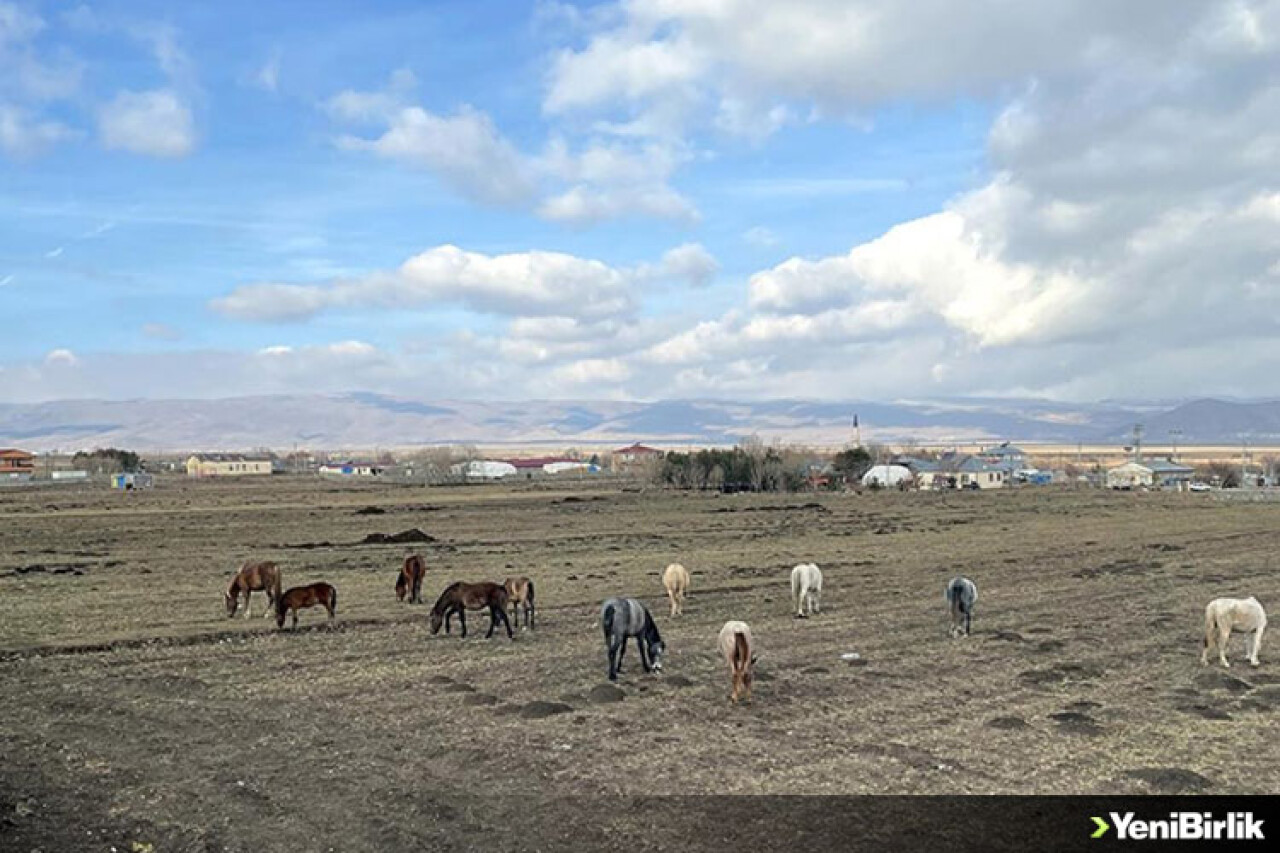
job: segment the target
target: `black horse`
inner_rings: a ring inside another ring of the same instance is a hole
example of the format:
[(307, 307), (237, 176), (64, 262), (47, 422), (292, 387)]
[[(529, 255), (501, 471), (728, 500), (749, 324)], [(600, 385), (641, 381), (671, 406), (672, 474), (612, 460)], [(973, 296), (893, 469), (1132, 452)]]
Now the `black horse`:
[(662, 670), (661, 659), (664, 649), (664, 644), (651, 614), (641, 602), (632, 598), (610, 598), (603, 603), (601, 613), (601, 625), (606, 643), (609, 663), (608, 678), (612, 681), (616, 680), (624, 655), (627, 638), (635, 636), (644, 671)]

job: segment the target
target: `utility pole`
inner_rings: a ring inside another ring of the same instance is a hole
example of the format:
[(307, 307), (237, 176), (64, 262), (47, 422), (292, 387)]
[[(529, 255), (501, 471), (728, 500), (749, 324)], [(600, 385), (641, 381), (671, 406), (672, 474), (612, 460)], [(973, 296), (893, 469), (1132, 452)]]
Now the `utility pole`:
[(1169, 433), (1171, 437), (1172, 447), (1172, 454), (1174, 461), (1180, 461), (1178, 454), (1178, 438), (1182, 433), (1182, 429), (1170, 429)]
[(1133, 429), (1134, 449), (1134, 462), (1141, 462), (1142, 457), (1141, 452), (1141, 444), (1144, 428), (1141, 423), (1136, 423)]

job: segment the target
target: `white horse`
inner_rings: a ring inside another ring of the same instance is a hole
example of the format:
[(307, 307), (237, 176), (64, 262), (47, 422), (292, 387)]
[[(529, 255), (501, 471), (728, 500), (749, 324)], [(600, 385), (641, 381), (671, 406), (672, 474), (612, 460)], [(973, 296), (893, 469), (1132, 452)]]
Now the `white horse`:
[(1226, 656), (1226, 650), (1231, 632), (1235, 630), (1252, 636), (1252, 642), (1247, 635), (1245, 644), (1248, 662), (1252, 665), (1259, 666), (1258, 652), (1267, 621), (1265, 611), (1256, 598), (1252, 596), (1246, 599), (1219, 598), (1210, 602), (1205, 609), (1205, 628), (1201, 659), (1202, 665), (1207, 665), (1209, 649), (1216, 643), (1220, 662), (1224, 668), (1230, 668)]
[(806, 618), (805, 607), (807, 602), (808, 616), (820, 612), (820, 597), (822, 586), (822, 572), (816, 564), (810, 563), (803, 563), (795, 566), (791, 573), (791, 582), (792, 598), (797, 610), (797, 618)]
[(682, 613), (684, 599), (690, 584), (690, 574), (684, 566), (678, 563), (672, 563), (666, 567), (662, 577), (662, 581), (670, 601), (670, 615), (674, 617)]

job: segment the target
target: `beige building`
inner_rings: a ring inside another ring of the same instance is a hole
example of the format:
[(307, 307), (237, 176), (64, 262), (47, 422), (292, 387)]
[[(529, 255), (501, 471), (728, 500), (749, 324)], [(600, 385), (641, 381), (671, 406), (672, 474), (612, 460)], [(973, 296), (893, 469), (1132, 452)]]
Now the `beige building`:
[(194, 454), (186, 461), (187, 476), (200, 478), (268, 475), (272, 473), (272, 461), (269, 457), (249, 456), (238, 454)]

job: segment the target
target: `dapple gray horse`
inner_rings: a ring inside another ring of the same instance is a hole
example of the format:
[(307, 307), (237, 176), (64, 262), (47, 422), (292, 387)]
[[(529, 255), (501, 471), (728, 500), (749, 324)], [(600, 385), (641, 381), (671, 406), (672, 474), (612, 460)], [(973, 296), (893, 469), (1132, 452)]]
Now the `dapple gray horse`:
[(950, 606), (951, 623), (950, 634), (953, 637), (960, 635), (969, 635), (974, 606), (978, 597), (977, 588), (973, 581), (965, 577), (954, 577), (947, 586), (945, 593), (945, 599)]
[(635, 598), (614, 598), (606, 599), (601, 608), (601, 624), (607, 648), (609, 665), (608, 679), (615, 682), (623, 659), (627, 638), (635, 636), (644, 671), (661, 670), (661, 659), (664, 649), (664, 645), (653, 618), (645, 606)]

